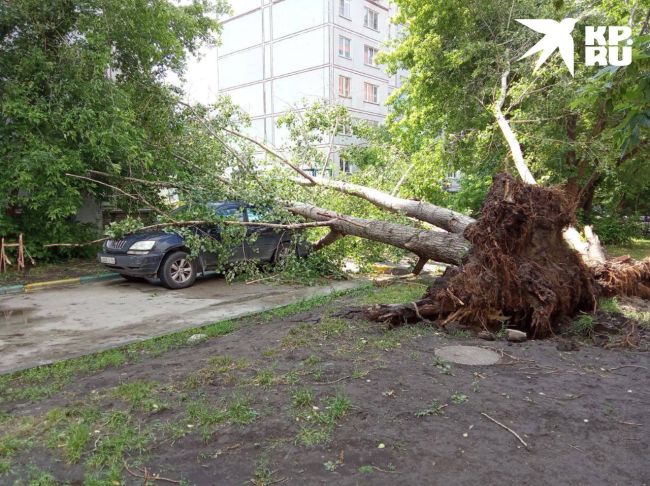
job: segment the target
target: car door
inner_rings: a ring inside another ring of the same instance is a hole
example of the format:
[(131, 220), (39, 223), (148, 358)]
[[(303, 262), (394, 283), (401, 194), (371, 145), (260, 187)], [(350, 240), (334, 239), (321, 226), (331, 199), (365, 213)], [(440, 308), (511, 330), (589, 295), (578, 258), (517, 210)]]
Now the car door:
[[(244, 222), (245, 218), (244, 209), (241, 204), (233, 203), (227, 203), (218, 206), (215, 210), (217, 214), (227, 220)], [(244, 243), (242, 243), (230, 248), (230, 252), (228, 262), (232, 263), (244, 259), (245, 249)], [(215, 252), (205, 252), (203, 256), (208, 267), (213, 267), (217, 264), (218, 256)], [(210, 237), (220, 242), (222, 241), (221, 235), (221, 231), (219, 227), (208, 228), (208, 233)]]
[[(247, 231), (248, 236), (245, 243), (245, 257), (248, 259), (270, 261), (281, 239), (283, 231), (272, 228), (264, 227), (249, 227)], [(265, 210), (250, 206), (246, 208), (246, 216), (248, 222), (265, 222)]]

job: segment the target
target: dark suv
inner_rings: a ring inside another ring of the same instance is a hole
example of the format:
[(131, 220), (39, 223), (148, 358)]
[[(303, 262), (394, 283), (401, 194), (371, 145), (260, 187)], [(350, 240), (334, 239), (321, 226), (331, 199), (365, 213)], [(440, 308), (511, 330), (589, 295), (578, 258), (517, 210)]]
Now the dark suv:
[[(155, 232), (142, 232), (126, 235), (122, 239), (108, 240), (104, 243), (102, 252), (98, 254), (99, 262), (129, 280), (141, 280), (159, 277), (163, 285), (171, 289), (179, 289), (191, 286), (195, 281), (198, 273), (216, 269), (217, 263), (217, 255), (207, 251), (201, 252), (196, 259), (191, 259), (183, 237), (177, 233), (157, 231)], [(257, 232), (257, 237), (252, 244), (248, 238), (240, 245), (232, 248), (229, 263), (247, 260), (253, 260), (267, 262), (276, 262), (289, 253), (295, 251), (301, 256), (306, 253), (305, 249), (293, 243), (293, 232), (261, 227), (248, 227), (247, 236)], [(228, 202), (208, 203), (207, 207), (226, 219), (248, 222), (256, 222), (261, 220), (261, 212), (254, 207), (243, 203)], [(220, 241), (220, 230), (216, 227), (202, 227), (199, 232)]]

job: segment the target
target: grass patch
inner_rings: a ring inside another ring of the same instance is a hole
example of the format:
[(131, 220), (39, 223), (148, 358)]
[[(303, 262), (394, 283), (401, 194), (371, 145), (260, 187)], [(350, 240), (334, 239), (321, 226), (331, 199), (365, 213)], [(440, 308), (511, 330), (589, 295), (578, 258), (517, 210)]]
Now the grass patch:
[(650, 239), (644, 238), (634, 238), (630, 244), (624, 246), (612, 245), (606, 247), (608, 253), (613, 256), (629, 255), (637, 260), (641, 260), (650, 255)]
[(362, 305), (369, 305), (391, 303), (401, 303), (417, 301), (421, 299), (426, 290), (427, 285), (422, 283), (410, 282), (408, 283), (402, 282), (400, 283), (394, 283), (385, 287), (379, 288), (375, 288), (359, 300)]
[(196, 401), (187, 405), (186, 412), (189, 425), (198, 425), (204, 427), (228, 423), (240, 425), (247, 425), (253, 422), (258, 416), (258, 412), (251, 408), (251, 400), (247, 397), (238, 395), (233, 397), (230, 402), (224, 403), (219, 407), (213, 407), (203, 401)]
[(136, 381), (123, 383), (116, 387), (113, 391), (112, 395), (129, 403), (133, 409), (145, 412), (160, 411), (161, 407), (157, 400), (153, 396), (159, 385), (158, 383), (149, 381)]
[(638, 324), (646, 328), (650, 328), (650, 312), (646, 311), (640, 311), (633, 309), (628, 306), (619, 303), (616, 297), (612, 298), (604, 299), (599, 300), (599, 310), (621, 314), (627, 318), (637, 321)]
[(299, 445), (301, 445), (309, 447), (325, 443), (329, 441), (331, 437), (331, 432), (328, 428), (308, 426), (306, 427), (302, 427), (296, 436), (295, 442)]
[(573, 321), (569, 329), (569, 333), (577, 336), (590, 337), (593, 335), (594, 328), (595, 324), (594, 317), (589, 314), (582, 314), (581, 316)]
[(454, 393), (451, 397), (452, 402), (455, 404), (462, 404), (468, 401), (468, 397), (466, 395), (458, 393)]
[(64, 444), (64, 448), (66, 460), (70, 463), (77, 463), (80, 459), (90, 439), (91, 433), (90, 427), (84, 423), (77, 423), (79, 424), (74, 424), (68, 429)]
[[(312, 406), (309, 409), (307, 404), (298, 406), (299, 409), (296, 416), (297, 420), (303, 423), (295, 439), (296, 444), (310, 447), (316, 445), (325, 443), (329, 441), (333, 432), (335, 424), (348, 413), (352, 406), (350, 399), (345, 395), (341, 393), (337, 393), (336, 395), (328, 397), (323, 401), (325, 408), (313, 406), (313, 396), (309, 402)], [(305, 393), (299, 397), (305, 400), (310, 397)], [(296, 403), (294, 393), (293, 401), (295, 407)]]
[(303, 407), (310, 406), (314, 403), (315, 397), (312, 391), (308, 389), (304, 388), (293, 391), (291, 398), (293, 406), (297, 408)]
[(622, 313), (621, 309), (616, 298), (609, 298), (605, 299), (600, 299), (598, 306), (599, 310), (607, 312)]

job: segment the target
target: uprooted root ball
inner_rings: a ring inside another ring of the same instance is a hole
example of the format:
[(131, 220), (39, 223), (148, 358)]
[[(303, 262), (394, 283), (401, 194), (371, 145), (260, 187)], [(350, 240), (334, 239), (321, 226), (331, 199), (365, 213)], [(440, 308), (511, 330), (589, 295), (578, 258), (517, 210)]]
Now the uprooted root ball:
[(465, 236), (473, 245), (463, 266), (447, 272), (440, 280), (430, 287), (422, 300), (406, 306), (379, 306), (369, 311), (371, 317), (396, 324), (423, 319), (434, 320), (443, 325), (452, 322), (493, 331), (499, 330), (505, 322), (509, 327), (526, 331), (530, 337), (543, 337), (551, 334), (557, 324), (569, 320), (580, 311), (589, 312), (594, 310), (599, 293), (599, 288), (591, 271), (576, 252), (568, 247), (562, 236), (563, 229), (574, 222), (573, 209), (560, 189), (529, 185), (519, 181), (505, 173), (495, 176), (478, 221), (466, 229)]

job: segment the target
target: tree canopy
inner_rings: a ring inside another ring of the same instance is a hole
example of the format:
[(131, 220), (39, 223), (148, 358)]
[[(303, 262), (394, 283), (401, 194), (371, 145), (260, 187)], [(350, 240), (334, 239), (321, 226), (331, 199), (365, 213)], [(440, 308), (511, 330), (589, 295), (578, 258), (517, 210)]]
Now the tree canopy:
[(101, 188), (86, 181), (66, 177), (66, 173), (84, 174), (89, 170), (139, 177), (149, 175), (163, 179), (182, 170), (174, 156), (188, 143), (186, 123), (176, 104), (180, 91), (165, 81), (170, 73), (183, 74), (187, 55), (196, 51), (200, 45), (215, 42), (220, 27), (216, 19), (227, 7), (223, 1), (196, 0), (186, 5), (178, 6), (166, 0), (57, 0), (49, 2), (38, 0), (3, 0), (0, 6), (0, 184), (0, 232), (6, 234), (19, 229), (41, 242), (80, 238), (68, 222), (80, 207), (85, 193), (103, 194)]
[[(504, 111), (523, 148), (525, 158), (540, 182), (565, 184), (581, 209), (588, 213), (592, 210), (594, 198), (610, 207), (626, 205), (632, 210), (648, 210), (637, 198), (650, 184), (650, 167), (642, 162), (648, 158), (648, 129), (650, 125), (650, 97), (648, 15), (649, 1), (608, 0), (591, 7), (580, 1), (561, 0), (549, 2), (498, 0), (487, 2), (476, 0), (396, 0), (399, 12), (395, 22), (404, 26), (404, 35), (393, 42), (392, 49), (381, 57), (393, 73), (405, 68), (409, 74), (404, 86), (394, 93), (390, 102), (393, 108), (389, 126), (395, 142), (422, 166), (442, 168), (436, 173), (416, 169), (403, 190), (424, 198), (441, 197), (430, 190), (445, 172), (463, 170), (465, 189), (453, 203), (460, 205), (475, 204), (483, 197), (470, 197), (474, 192), (483, 193), (493, 173), (512, 168), (508, 149), (495, 123), (494, 106), (500, 95), (501, 79), (504, 72), (509, 71)], [(571, 76), (557, 54), (534, 73), (534, 59), (517, 60), (542, 36), (515, 21), (521, 18), (546, 18), (560, 20), (567, 17), (580, 18), (573, 34), (577, 49), (575, 78)], [(589, 67), (584, 65), (584, 25), (629, 25), (633, 32), (633, 63), (624, 67)]]

